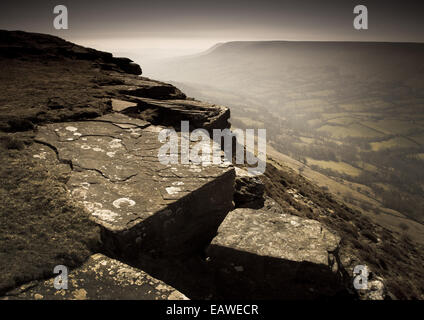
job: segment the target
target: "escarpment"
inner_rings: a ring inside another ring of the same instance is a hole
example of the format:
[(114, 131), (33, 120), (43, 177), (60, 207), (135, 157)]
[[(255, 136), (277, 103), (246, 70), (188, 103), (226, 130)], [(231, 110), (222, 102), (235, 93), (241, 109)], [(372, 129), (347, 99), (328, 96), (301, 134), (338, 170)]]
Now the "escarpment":
[[(3, 178), (14, 182), (2, 184), (0, 196), (20, 205), (13, 212), (1, 207), (1, 270), (10, 269), (0, 277), (0, 292), (4, 299), (250, 299), (353, 299), (358, 297), (352, 287), (352, 274), (345, 266), (339, 253), (343, 239), (322, 222), (295, 214), (270, 198), (269, 184), (249, 175), (243, 168), (236, 168), (225, 159), (219, 164), (195, 162), (188, 154), (189, 163), (161, 161), (160, 150), (163, 145), (158, 136), (165, 129), (176, 129), (176, 144), (192, 146), (196, 142), (186, 138), (179, 130), (182, 121), (189, 121), (189, 130), (204, 129), (208, 132), (230, 128), (228, 108), (191, 99), (174, 86), (140, 76), (142, 69), (127, 58), (115, 58), (110, 54), (82, 47), (48, 35), (0, 31), (1, 80), (0, 119), (2, 159), (9, 164), (1, 173)], [(68, 290), (54, 288), (53, 268), (56, 264), (70, 267)], [(43, 260), (31, 265), (31, 260), (39, 254), (37, 250), (43, 251)], [(176, 160), (186, 156), (183, 148), (177, 148)], [(30, 230), (19, 239), (13, 234), (19, 230)], [(46, 230), (33, 221), (43, 224), (53, 222)], [(62, 218), (70, 213), (76, 218), (70, 221)], [(58, 194), (64, 202), (57, 202)], [(214, 145), (210, 139), (203, 142)]]

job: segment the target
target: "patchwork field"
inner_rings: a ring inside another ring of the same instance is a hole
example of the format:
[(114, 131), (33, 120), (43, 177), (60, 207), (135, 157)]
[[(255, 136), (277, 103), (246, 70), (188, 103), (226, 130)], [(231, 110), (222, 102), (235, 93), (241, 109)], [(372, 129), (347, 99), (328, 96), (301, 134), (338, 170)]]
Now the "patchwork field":
[(411, 148), (416, 147), (416, 143), (412, 142), (412, 141), (402, 137), (398, 137), (379, 142), (370, 143), (371, 147), (373, 151), (379, 151), (387, 149), (400, 148)]
[[(424, 223), (424, 168), (423, 164), (424, 124), (424, 44), (334, 44), (290, 43), (268, 44), (263, 47), (258, 42), (253, 51), (238, 50), (234, 42), (223, 57), (215, 54), (219, 49), (197, 59), (203, 63), (196, 65), (196, 58), (188, 60), (183, 73), (169, 74), (173, 67), (168, 65), (164, 72), (172, 79), (180, 81), (176, 84), (191, 96), (231, 107), (231, 122), (238, 128), (267, 128), (267, 141), (278, 151), (323, 174), (345, 182), (348, 189), (360, 188), (362, 193), (370, 193), (384, 207), (401, 212), (410, 218)], [(268, 50), (268, 46), (275, 45), (278, 53), (281, 48), (281, 55)], [(181, 60), (177, 65), (181, 70)]]
[(319, 128), (318, 131), (325, 132), (329, 133), (332, 136), (338, 138), (354, 137), (361, 138), (366, 138), (371, 139), (380, 138), (384, 136), (384, 134), (372, 129), (357, 123), (350, 124), (346, 124), (345, 126), (331, 125), (327, 124)]
[(412, 120), (405, 120), (405, 121), (390, 119), (382, 119), (384, 120), (372, 121), (365, 121), (364, 124), (371, 128), (386, 134), (394, 134), (407, 135), (422, 129), (424, 129), (418, 125), (414, 124)]
[(307, 160), (308, 165), (317, 166), (323, 169), (329, 169), (333, 171), (351, 176), (358, 176), (363, 172), (359, 169), (348, 164), (343, 162), (327, 161), (319, 160), (315, 160), (311, 158), (306, 158)]

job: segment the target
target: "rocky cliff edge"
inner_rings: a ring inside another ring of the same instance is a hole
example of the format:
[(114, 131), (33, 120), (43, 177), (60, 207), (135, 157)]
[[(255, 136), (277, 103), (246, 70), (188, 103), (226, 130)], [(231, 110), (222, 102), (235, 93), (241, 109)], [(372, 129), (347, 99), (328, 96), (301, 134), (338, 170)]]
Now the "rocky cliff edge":
[[(246, 299), (329, 299), (333, 298), (356, 299), (358, 294), (351, 288), (351, 273), (346, 271), (339, 255), (341, 237), (320, 222), (291, 214), (265, 195), (262, 182), (228, 163), (204, 166), (191, 162), (187, 164), (162, 164), (158, 158), (159, 143), (158, 134), (163, 128), (179, 128), (181, 121), (190, 121), (190, 130), (201, 128), (209, 131), (230, 128), (228, 108), (198, 101), (187, 97), (172, 85), (142, 77), (140, 67), (127, 58), (117, 58), (108, 53), (82, 47), (53, 36), (20, 32), (0, 31), (0, 87), (0, 133), (2, 166), (0, 248), (0, 291), (5, 299), (203, 299), (241, 298)], [(53, 267), (64, 264), (70, 268), (70, 289), (53, 290)], [(383, 285), (374, 290), (375, 298), (381, 299), (385, 297)]]

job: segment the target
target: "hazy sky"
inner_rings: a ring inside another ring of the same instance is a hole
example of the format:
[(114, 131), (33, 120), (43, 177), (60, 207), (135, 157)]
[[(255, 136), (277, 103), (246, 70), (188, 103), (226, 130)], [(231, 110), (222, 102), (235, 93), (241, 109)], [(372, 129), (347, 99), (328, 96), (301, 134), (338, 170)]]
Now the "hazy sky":
[[(302, 0), (290, 1), (278, 0), (225, 0), (192, 1), (186, 0), (163, 0), (81, 1), (77, 0), (67, 1), (27, 1), (15, 0), (10, 2), (2, 1), (0, 5), (0, 29), (21, 30), (54, 34), (78, 43), (121, 54), (138, 52), (142, 54), (184, 54), (204, 50), (216, 43), (233, 40), (308, 40), (381, 41), (401, 41), (424, 42), (424, 1), (388, 1), (338, 0), (334, 1)], [(354, 30), (352, 24), (354, 16), (353, 9), (356, 4), (365, 4), (369, 11), (369, 29), (365, 31)], [(55, 30), (52, 23), (54, 18), (53, 7), (59, 4), (65, 4), (69, 11), (69, 30)]]

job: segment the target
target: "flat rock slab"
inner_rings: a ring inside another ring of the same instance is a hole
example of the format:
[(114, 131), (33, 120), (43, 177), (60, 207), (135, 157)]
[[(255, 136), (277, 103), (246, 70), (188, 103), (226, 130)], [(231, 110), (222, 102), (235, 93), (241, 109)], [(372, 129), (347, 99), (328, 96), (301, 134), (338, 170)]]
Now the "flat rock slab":
[(226, 287), (220, 287), (217, 294), (221, 296), (228, 296), (233, 292), (237, 292), (237, 298), (242, 299), (246, 298), (295, 299), (318, 299), (339, 296), (345, 298), (348, 294), (342, 283), (337, 262), (337, 251), (340, 238), (323, 227), (319, 222), (285, 214), (281, 210), (240, 208), (230, 212), (219, 228), (218, 235), (214, 238), (207, 251), (211, 263), (216, 271), (215, 277), (226, 283)]
[(81, 300), (157, 300), (187, 300), (187, 297), (172, 287), (138, 269), (129, 266), (123, 263), (100, 254), (95, 254), (88, 259), (88, 261), (78, 268), (69, 273), (68, 278), (68, 289), (55, 289), (54, 284), (54, 278), (47, 280), (27, 289), (28, 285), (15, 289), (15, 293), (11, 292), (3, 298), (12, 299)]
[(163, 145), (158, 139), (160, 127), (151, 126), (142, 120), (115, 113), (88, 121), (57, 123), (40, 127), (36, 139), (40, 143), (50, 147), (50, 157), (55, 153), (59, 160), (70, 165), (73, 169), (67, 184), (73, 198), (83, 205), (91, 214), (94, 221), (102, 227), (104, 246), (114, 255), (136, 256), (141, 253), (148, 253), (152, 255), (177, 255), (198, 250), (213, 238), (219, 225), (232, 208), (232, 196), (234, 189), (234, 168), (228, 164), (203, 166), (198, 164), (161, 164), (158, 157), (159, 148)]
[(288, 214), (271, 212), (266, 210), (257, 210), (246, 208), (240, 208), (230, 212), (218, 230), (218, 234), (211, 243), (211, 247), (218, 246), (223, 246), (258, 255), (299, 262), (305, 261), (317, 264), (328, 265), (328, 253), (336, 250), (341, 239), (322, 226), (318, 221), (306, 219)]
[(113, 111), (120, 112), (128, 108), (132, 107), (136, 107), (137, 105), (138, 104), (122, 100), (116, 99), (111, 99), (112, 107)]

